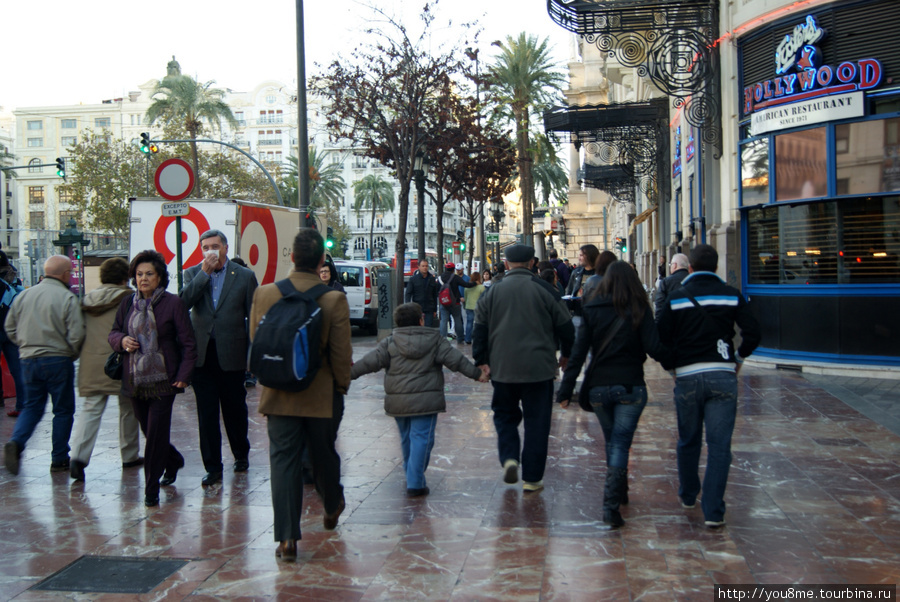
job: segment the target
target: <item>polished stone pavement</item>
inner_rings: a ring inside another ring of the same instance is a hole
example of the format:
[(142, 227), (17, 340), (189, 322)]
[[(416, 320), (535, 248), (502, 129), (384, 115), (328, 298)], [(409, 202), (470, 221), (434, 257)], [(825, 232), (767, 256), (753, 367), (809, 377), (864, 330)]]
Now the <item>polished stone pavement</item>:
[[(282, 562), (274, 556), (265, 419), (256, 413), (258, 390), (251, 389), (251, 471), (241, 475), (227, 471), (223, 485), (203, 490), (193, 399), (189, 392), (177, 400), (172, 439), (188, 460), (174, 487), (164, 488), (160, 507), (144, 508), (141, 469), (122, 470), (117, 448), (115, 403), (109, 406), (85, 483), (73, 483), (66, 473), (49, 473), (50, 414), (45, 415), (23, 458), (20, 475), (14, 477), (0, 467), (0, 599), (41, 600), (712, 600), (714, 583), (898, 583), (900, 579), (900, 437), (834, 395), (853, 386), (845, 382), (830, 392), (797, 373), (749, 367), (740, 374), (740, 401), (727, 503), (727, 526), (718, 531), (705, 528), (700, 510), (683, 510), (676, 495), (675, 428), (671, 378), (651, 362), (646, 365), (651, 398), (635, 437), (630, 466), (631, 505), (624, 508), (625, 527), (611, 532), (600, 522), (603, 478), (602, 437), (596, 418), (575, 408), (554, 410), (550, 456), (542, 493), (523, 493), (520, 485), (503, 485), (489, 406), (491, 387), (447, 373), (448, 413), (440, 416), (428, 480), (428, 498), (406, 499), (396, 424), (382, 413), (382, 375), (366, 376), (351, 387), (339, 441), (348, 506), (335, 532), (322, 529), (322, 504), (308, 486), (297, 562)], [(28, 589), (84, 555), (185, 559), (190, 562), (147, 595), (45, 592)], [(374, 346), (373, 337), (354, 337), (355, 358)], [(0, 414), (0, 438), (8, 440), (15, 422)], [(885, 417), (896, 421), (897, 405), (881, 404)]]

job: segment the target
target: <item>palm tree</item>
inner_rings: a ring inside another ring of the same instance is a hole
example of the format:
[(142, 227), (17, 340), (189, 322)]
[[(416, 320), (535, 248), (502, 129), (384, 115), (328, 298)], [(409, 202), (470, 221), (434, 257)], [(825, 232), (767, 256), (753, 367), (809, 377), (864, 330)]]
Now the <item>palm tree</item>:
[(567, 202), (568, 184), (569, 175), (560, 156), (548, 137), (544, 134), (538, 132), (534, 137), (534, 145), (532, 153), (533, 159), (533, 176), (535, 185), (541, 189), (542, 206), (549, 206), (550, 195), (554, 196), (562, 203)]
[[(166, 124), (174, 123), (182, 126), (193, 141), (203, 129), (203, 119), (219, 128), (222, 118), (235, 127), (239, 125), (229, 106), (223, 101), (226, 91), (212, 87), (214, 81), (203, 83), (198, 82), (188, 75), (170, 75), (158, 82), (152, 95), (154, 99), (147, 111), (147, 121), (149, 125), (159, 120)], [(191, 141), (191, 149), (195, 179), (194, 196), (200, 198), (199, 166), (196, 142)]]
[(394, 211), (394, 199), (393, 186), (379, 175), (370, 174), (354, 184), (354, 209), (358, 214), (361, 208), (371, 208), (372, 214), (371, 220), (369, 248), (373, 249), (375, 215), (377, 210), (386, 211)]
[[(309, 149), (310, 181), (310, 209), (314, 210), (330, 206), (335, 207), (339, 205), (344, 196), (346, 184), (341, 174), (341, 166), (338, 162), (325, 165), (326, 160), (331, 154), (330, 152), (318, 153), (316, 147), (312, 146)], [(286, 173), (281, 183), (282, 195), (287, 205), (294, 207), (299, 207), (299, 188), (298, 184), (299, 162), (298, 157), (288, 157)]]
[(562, 74), (554, 70), (554, 65), (549, 57), (548, 38), (539, 42), (538, 37), (521, 32), (516, 39), (508, 35), (506, 43), (494, 42), (500, 49), (500, 53), (490, 67), (488, 79), (491, 84), (495, 102), (501, 112), (505, 110), (512, 113), (506, 115), (514, 123), (516, 131), (516, 146), (522, 202), (523, 224), (523, 235), (529, 244), (533, 244), (532, 214), (534, 205), (534, 183), (532, 171), (532, 158), (529, 152), (529, 131), (531, 127), (531, 115), (538, 114), (556, 100), (564, 82)]

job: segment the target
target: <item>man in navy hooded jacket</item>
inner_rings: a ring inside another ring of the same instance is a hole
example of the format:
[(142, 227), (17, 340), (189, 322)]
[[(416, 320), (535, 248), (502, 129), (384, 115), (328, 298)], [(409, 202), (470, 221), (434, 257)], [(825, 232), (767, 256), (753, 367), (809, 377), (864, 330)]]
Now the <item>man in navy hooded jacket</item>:
[[(705, 424), (708, 452), (707, 465), (702, 486), (701, 505), (707, 526), (714, 529), (723, 526), (726, 507), (724, 497), (731, 460), (731, 440), (736, 418), (737, 396), (737, 377), (743, 359), (750, 355), (760, 342), (760, 328), (741, 292), (727, 284), (716, 274), (718, 255), (713, 246), (702, 244), (692, 249), (689, 257), (690, 273), (667, 298), (658, 321), (662, 344), (676, 348), (674, 367), (676, 380), (674, 393), (679, 435), (677, 458), (680, 485), (679, 494), (683, 508), (693, 508), (701, 488), (698, 469)], [(736, 323), (743, 341), (736, 351), (733, 342)]]

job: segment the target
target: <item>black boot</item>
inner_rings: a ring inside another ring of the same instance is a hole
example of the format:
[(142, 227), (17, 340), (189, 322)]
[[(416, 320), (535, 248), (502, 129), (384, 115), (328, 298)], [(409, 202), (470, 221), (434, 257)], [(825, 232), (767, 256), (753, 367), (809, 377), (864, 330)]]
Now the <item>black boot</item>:
[(624, 488), (621, 496), (620, 503), (622, 505), (629, 505), (629, 488), (627, 478), (627, 473), (624, 484)]
[(603, 509), (604, 509), (603, 521), (611, 526), (611, 528), (616, 528), (624, 525), (625, 521), (623, 520), (619, 511), (622, 495), (625, 490), (627, 475), (627, 468), (609, 467), (605, 485)]

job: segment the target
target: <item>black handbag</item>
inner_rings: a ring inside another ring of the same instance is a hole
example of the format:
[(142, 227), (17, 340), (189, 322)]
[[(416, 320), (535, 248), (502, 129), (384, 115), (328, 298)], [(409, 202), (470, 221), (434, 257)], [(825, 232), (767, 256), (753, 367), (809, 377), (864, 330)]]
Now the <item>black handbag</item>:
[(612, 325), (609, 332), (598, 348), (597, 352), (593, 355), (592, 359), (584, 378), (581, 388), (578, 395), (578, 403), (582, 410), (593, 413), (594, 409), (590, 402), (589, 394), (590, 388), (589, 383), (591, 373), (602, 357), (606, 349), (615, 335), (620, 329), (625, 321), (622, 317), (618, 317), (616, 322)]
[[(124, 368), (123, 366), (125, 353), (114, 351), (108, 357), (104, 366), (104, 372), (111, 380), (122, 380)], [(125, 305), (125, 313), (126, 319), (133, 304), (133, 298), (130, 293), (122, 298), (122, 304)]]
[(124, 353), (115, 351), (113, 351), (108, 357), (104, 366), (104, 372), (110, 379), (117, 380), (122, 380), (124, 367), (123, 368), (124, 358)]

